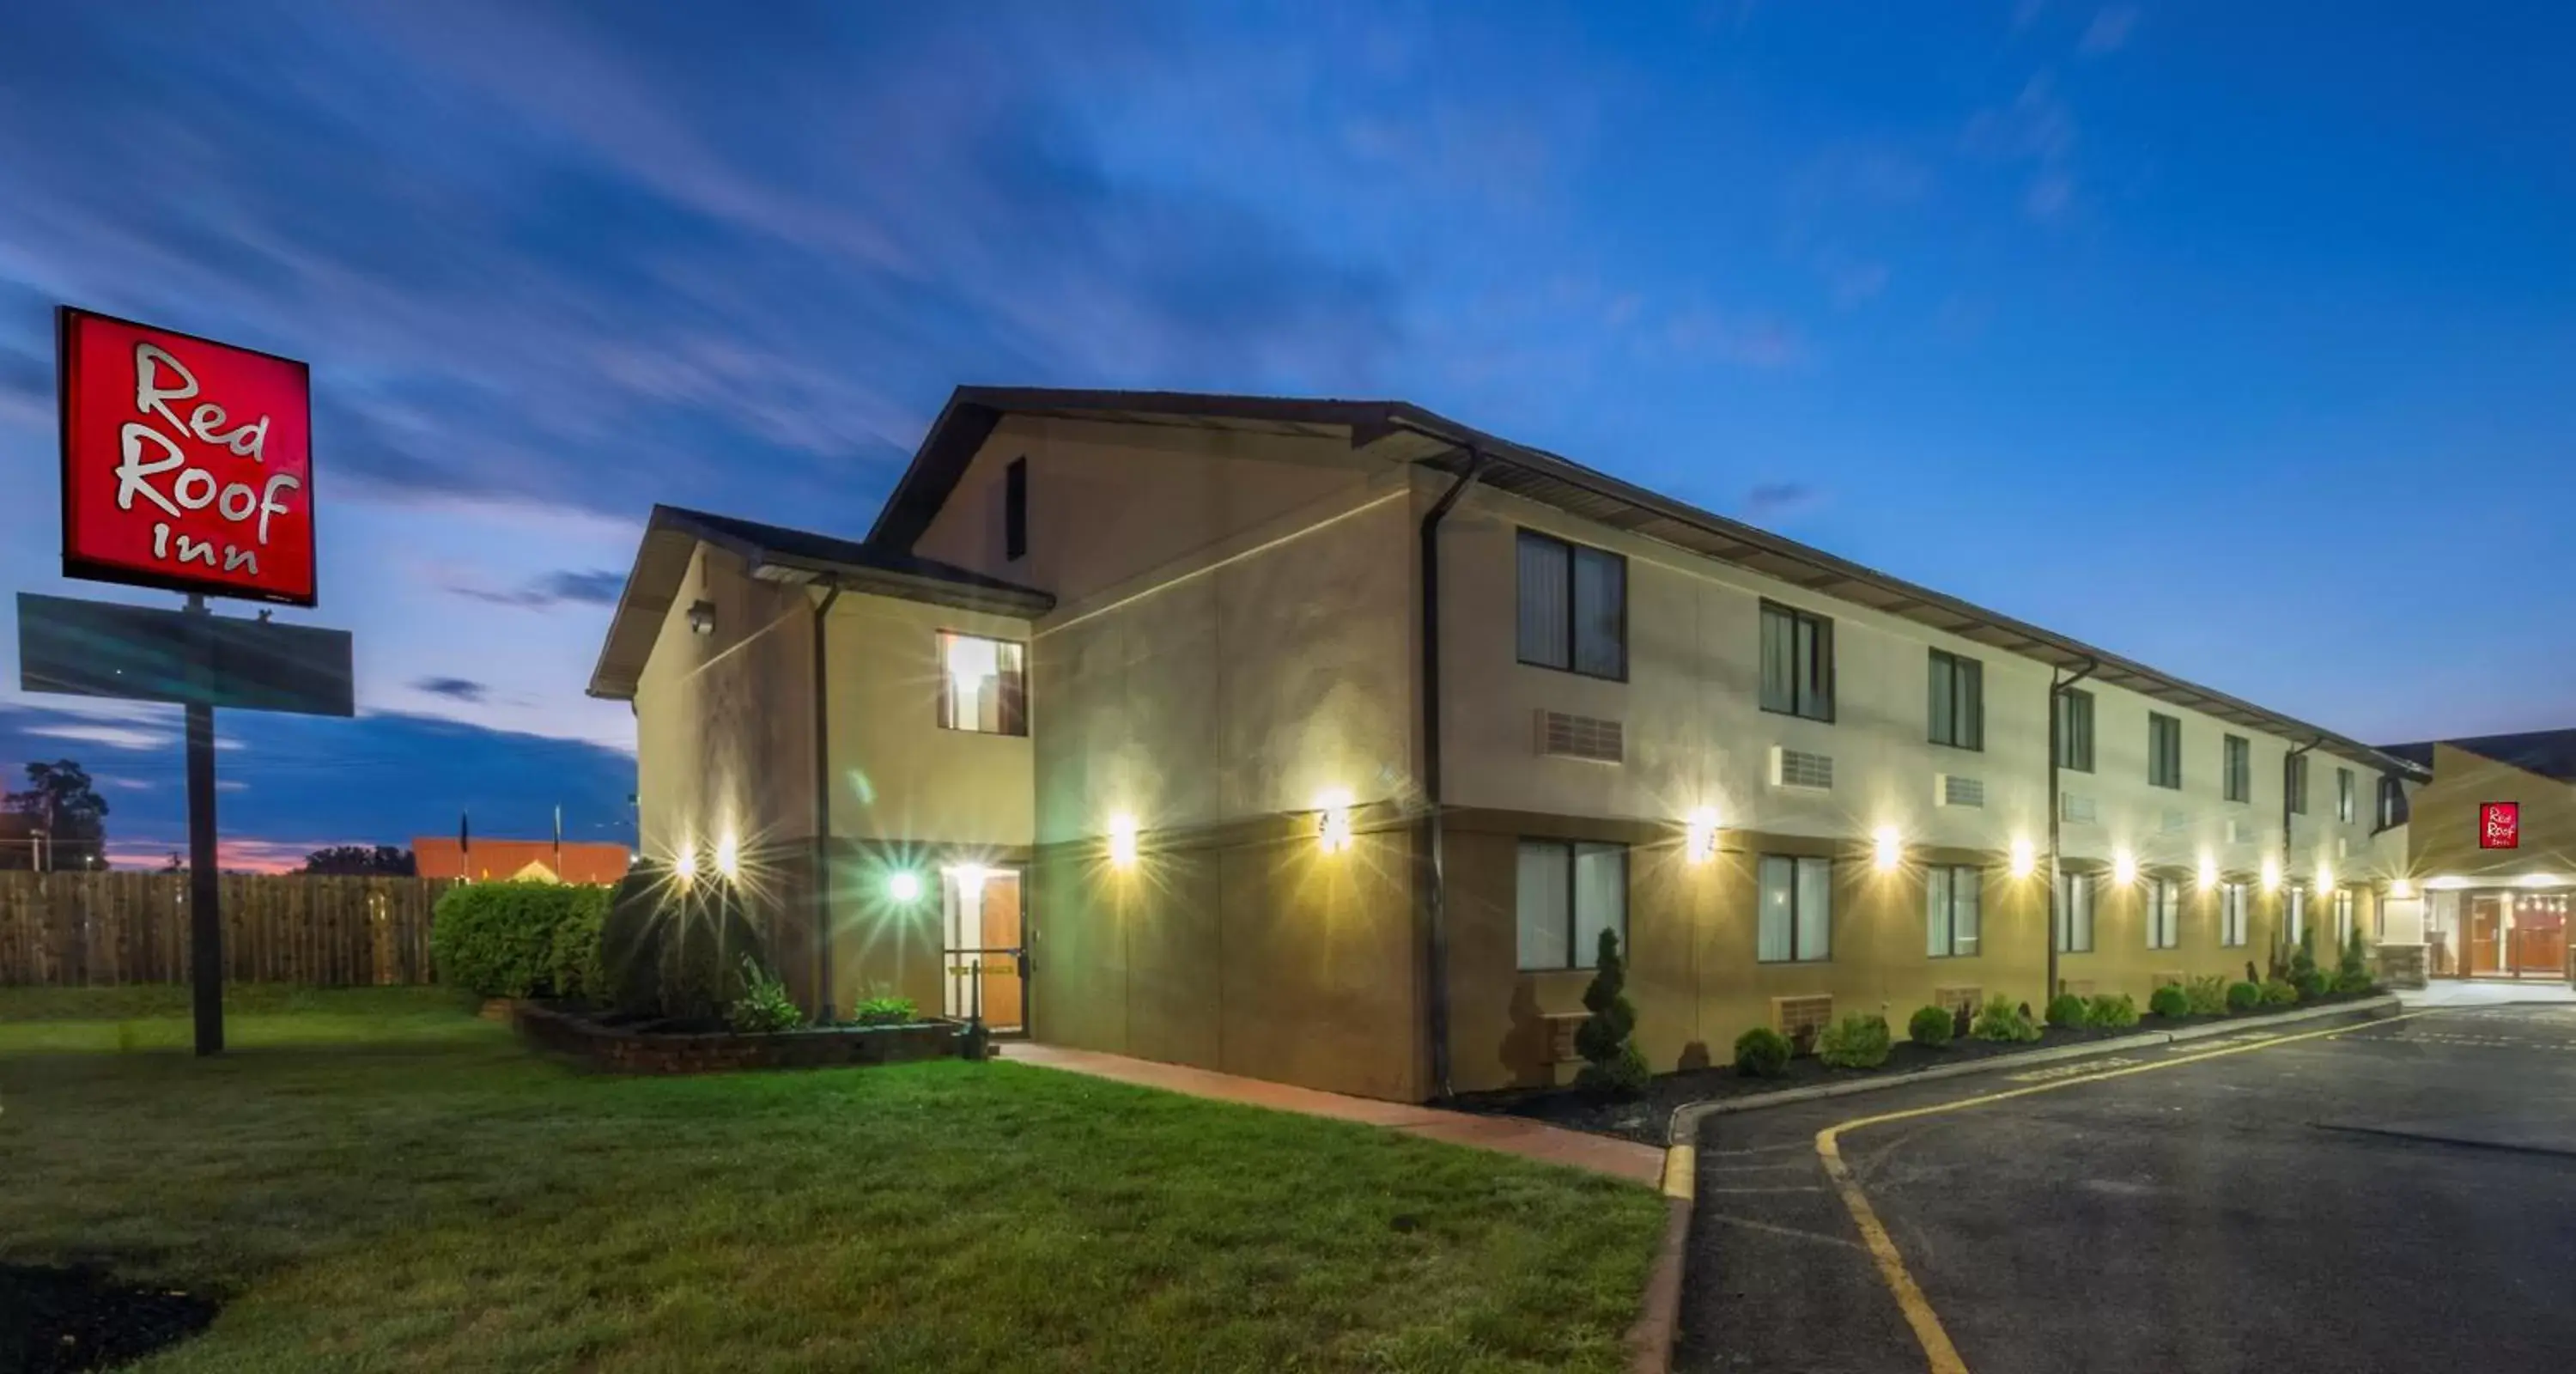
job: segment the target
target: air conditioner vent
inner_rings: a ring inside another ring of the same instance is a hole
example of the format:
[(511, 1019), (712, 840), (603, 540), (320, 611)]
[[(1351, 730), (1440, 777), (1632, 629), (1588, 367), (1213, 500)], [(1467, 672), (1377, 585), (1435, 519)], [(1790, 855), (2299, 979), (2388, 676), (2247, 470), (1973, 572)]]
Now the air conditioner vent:
[(1537, 714), (1538, 751), (1544, 755), (1618, 764), (1623, 760), (1623, 731), (1621, 722), (1541, 709)]
[(1936, 775), (1936, 803), (1944, 807), (1982, 808), (1985, 804), (1985, 789), (1982, 779), (1945, 773)]
[(2061, 796), (2061, 819), (2068, 823), (2085, 824), (2095, 823), (2097, 814), (2095, 802), (2092, 797), (2068, 793)]
[(1833, 786), (1833, 760), (1831, 756), (1774, 745), (1771, 760), (1771, 783), (1777, 787), (1817, 790), (1831, 790)]
[(1816, 1034), (1833, 1020), (1834, 998), (1829, 994), (1779, 997), (1772, 998), (1775, 1028), (1792, 1041), (1800, 1053), (1811, 1051)]

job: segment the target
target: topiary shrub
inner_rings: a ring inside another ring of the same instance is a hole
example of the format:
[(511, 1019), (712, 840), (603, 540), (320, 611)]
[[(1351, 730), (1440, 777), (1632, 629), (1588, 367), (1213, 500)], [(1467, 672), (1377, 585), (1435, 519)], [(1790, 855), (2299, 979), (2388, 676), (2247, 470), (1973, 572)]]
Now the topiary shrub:
[(459, 883), (441, 895), (432, 914), (431, 949), (438, 980), (485, 997), (589, 997), (597, 974), (597, 933), (607, 897), (605, 888), (537, 881)]
[(2281, 975), (2307, 999), (2321, 995), (2326, 982), (2315, 961), (2316, 925), (2312, 919), (2306, 924)]
[(2331, 981), (2331, 990), (2341, 993), (2358, 993), (2370, 991), (2373, 984), (2367, 952), (2361, 932), (2357, 924), (2339, 953), (2338, 964)]
[(2323, 971), (2312, 966), (2302, 970), (2295, 970), (2288, 981), (2293, 985), (2299, 1001), (2314, 1001), (2322, 997), (2331, 989), (2330, 977)]
[(1631, 1098), (1643, 1092), (1651, 1075), (1633, 1036), (1636, 1019), (1634, 1007), (1623, 994), (1624, 972), (1616, 933), (1604, 928), (1597, 943), (1596, 974), (1582, 997), (1589, 1014), (1573, 1039), (1577, 1051), (1587, 1062), (1576, 1078), (1577, 1086), (1602, 1095)]
[(1928, 1005), (1918, 1009), (1909, 1019), (1908, 1034), (1912, 1043), (1930, 1049), (1942, 1049), (1954, 1038), (1955, 1020), (1953, 1012), (1941, 1007)]
[(909, 1024), (918, 1019), (917, 1005), (910, 999), (896, 996), (879, 995), (862, 999), (852, 1007), (851, 1021), (860, 1026), (877, 1026)]
[(1873, 1069), (1883, 1065), (1891, 1053), (1891, 1032), (1884, 1018), (1876, 1015), (1863, 1016), (1854, 1014), (1845, 1016), (1822, 1029), (1818, 1035), (1816, 1053), (1819, 1060), (1827, 1065), (1840, 1068)]
[(2184, 989), (2188, 1014), (2208, 1016), (2224, 1015), (2228, 1009), (2228, 983), (2223, 975), (2212, 975), (2192, 979)]
[(722, 1020), (727, 1008), (742, 993), (741, 960), (763, 949), (737, 886), (707, 876), (681, 881), (666, 866), (652, 865), (635, 868), (617, 887), (602, 929), (600, 962), (606, 1002), (624, 1014), (709, 1023)]
[(2088, 1004), (2083, 996), (2071, 993), (2062, 993), (2050, 1000), (2046, 1012), (2046, 1023), (2062, 1028), (2079, 1028), (2088, 1025)]
[(1740, 1074), (1752, 1077), (1777, 1077), (1784, 1073), (1792, 1052), (1792, 1044), (1784, 1034), (1767, 1027), (1755, 1027), (1741, 1034), (1734, 1044), (1735, 1064)]
[(801, 1028), (805, 1023), (804, 1013), (789, 996), (780, 980), (763, 968), (748, 954), (740, 960), (741, 990), (726, 1010), (726, 1023), (736, 1032), (748, 1034), (774, 1033)]
[(2041, 1039), (2041, 1033), (2026, 1011), (2000, 994), (1988, 999), (1975, 1016), (1971, 1029), (1972, 1037), (1980, 1040), (2028, 1042)]
[(2096, 995), (2086, 1007), (2085, 1024), (2099, 1028), (2128, 1028), (2138, 1024), (2140, 1015), (2132, 997), (2125, 993)]
[(2156, 988), (2150, 997), (2148, 1010), (2161, 1018), (2176, 1019), (2191, 1015), (2193, 1010), (2190, 996), (2181, 986), (2167, 985)]
[(2233, 1014), (2253, 1010), (2264, 1000), (2264, 987), (2254, 981), (2239, 981), (2228, 985), (2225, 996), (2226, 1009)]
[(2262, 999), (2265, 1005), (2277, 1007), (2295, 1005), (2299, 1000), (2299, 992), (2295, 985), (2283, 978), (2274, 977), (2266, 980), (2262, 986)]

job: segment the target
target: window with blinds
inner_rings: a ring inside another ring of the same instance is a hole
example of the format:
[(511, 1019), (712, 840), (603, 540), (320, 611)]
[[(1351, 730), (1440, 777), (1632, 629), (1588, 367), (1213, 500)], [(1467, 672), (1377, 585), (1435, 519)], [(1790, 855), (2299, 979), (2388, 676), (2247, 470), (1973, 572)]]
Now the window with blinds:
[(1518, 658), (1522, 663), (1615, 680), (1626, 678), (1626, 560), (1618, 555), (1524, 529), (1518, 534)]

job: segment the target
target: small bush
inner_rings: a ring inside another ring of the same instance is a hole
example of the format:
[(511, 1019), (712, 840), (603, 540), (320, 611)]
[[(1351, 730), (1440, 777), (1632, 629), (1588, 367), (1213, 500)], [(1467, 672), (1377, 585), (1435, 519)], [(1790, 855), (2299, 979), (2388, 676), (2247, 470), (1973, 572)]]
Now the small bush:
[(483, 997), (593, 997), (598, 976), (598, 931), (609, 900), (605, 888), (535, 881), (460, 883), (441, 895), (434, 910), (430, 941), (438, 979)]
[(2294, 969), (2289, 980), (2295, 991), (2299, 1001), (2314, 1001), (2324, 996), (2331, 986), (2328, 974), (2312, 965), (2303, 969)]
[(2149, 1010), (2155, 1015), (2165, 1018), (2179, 1018), (2191, 1015), (2194, 1009), (2190, 995), (2180, 986), (2169, 985), (2156, 988), (2150, 997)]
[(2330, 982), (2333, 991), (2344, 993), (2368, 992), (2373, 982), (2368, 965), (2368, 953), (2361, 930), (2357, 923), (2339, 954), (2338, 963)]
[(1735, 1065), (1742, 1075), (1754, 1077), (1777, 1077), (1784, 1073), (1792, 1051), (1791, 1043), (1784, 1034), (1767, 1027), (1756, 1027), (1743, 1033), (1735, 1042)]
[(2333, 982), (2332, 991), (2344, 994), (2368, 993), (2374, 988), (2374, 980), (2366, 970), (2339, 970)]
[(1940, 1049), (1951, 1041), (1955, 1032), (1955, 1020), (1952, 1011), (1940, 1007), (1927, 1005), (1918, 1009), (1909, 1019), (1908, 1034), (1912, 1043), (1931, 1049)]
[(918, 1019), (917, 1005), (910, 999), (896, 996), (873, 996), (861, 1000), (853, 1006), (851, 1019), (855, 1024), (863, 1026), (877, 1026), (910, 1024)]
[(2088, 1024), (2088, 1004), (2083, 996), (2071, 993), (2060, 993), (2047, 1004), (2046, 1023), (2062, 1028), (2079, 1028)]
[(2085, 1023), (2093, 1027), (2119, 1029), (2138, 1025), (2140, 1014), (2133, 999), (2128, 993), (2096, 995), (2087, 1006)]
[(2267, 1006), (2294, 1006), (2299, 1000), (2299, 990), (2285, 978), (2274, 977), (2266, 980), (2262, 986), (2262, 1000)]
[(2252, 981), (2239, 981), (2229, 985), (2226, 991), (2226, 1009), (2232, 1013), (2251, 1011), (2264, 1000), (2265, 991), (2262, 985)]
[(2228, 982), (2222, 974), (2192, 979), (2184, 989), (2187, 1011), (2190, 1015), (2213, 1016), (2226, 1014), (2228, 1008)]
[(2027, 1012), (2000, 994), (1989, 999), (1976, 1015), (1971, 1028), (1972, 1037), (1980, 1040), (2028, 1042), (2041, 1039), (2041, 1031), (2032, 1022)]
[(1816, 1052), (1818, 1059), (1832, 1067), (1870, 1069), (1884, 1065), (1891, 1051), (1891, 1032), (1882, 1016), (1847, 1015), (1822, 1029), (1818, 1036)]
[(736, 1032), (750, 1034), (770, 1033), (796, 1029), (806, 1024), (803, 1012), (789, 996), (780, 980), (747, 955), (742, 959), (742, 991), (726, 1010), (726, 1021)]

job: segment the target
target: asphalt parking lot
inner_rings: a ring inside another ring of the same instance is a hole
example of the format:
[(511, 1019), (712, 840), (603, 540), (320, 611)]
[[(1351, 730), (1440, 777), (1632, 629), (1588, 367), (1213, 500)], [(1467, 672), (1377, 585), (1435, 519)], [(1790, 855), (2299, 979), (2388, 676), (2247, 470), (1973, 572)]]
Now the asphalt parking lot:
[[(2576, 1007), (2441, 1010), (2306, 1038), (2313, 1024), (2117, 1057), (1713, 1118), (1703, 1130), (1677, 1369), (2013, 1374), (2358, 1371), (2567, 1371), (2576, 1353)], [(1894, 1245), (1902, 1276), (1892, 1280), (1818, 1154), (1817, 1133), (1842, 1122), (1956, 1103), (1944, 1110), (1846, 1129), (1837, 1141), (1852, 1184)], [(1946, 1341), (1955, 1363), (1927, 1354)]]

